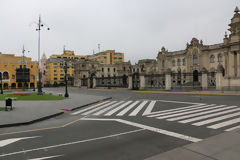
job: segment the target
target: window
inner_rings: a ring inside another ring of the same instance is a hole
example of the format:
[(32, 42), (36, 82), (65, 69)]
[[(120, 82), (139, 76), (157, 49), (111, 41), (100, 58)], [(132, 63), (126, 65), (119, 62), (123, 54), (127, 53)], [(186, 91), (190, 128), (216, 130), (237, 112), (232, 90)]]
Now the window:
[(175, 60), (172, 60), (172, 66), (175, 66)]
[(15, 68), (14, 64), (13, 66), (12, 64), (12, 68)]
[(102, 72), (104, 72), (104, 68), (102, 68)]
[(193, 64), (196, 65), (198, 64), (198, 56), (197, 55), (193, 55)]
[(4, 68), (7, 68), (7, 65), (4, 65)]
[(222, 62), (223, 61), (222, 54), (218, 54), (218, 62)]
[(165, 68), (165, 60), (162, 60), (162, 68)]
[(110, 72), (110, 68), (108, 68), (108, 72)]
[(15, 75), (12, 75), (12, 79), (15, 79)]
[(54, 72), (57, 72), (57, 70), (54, 70)]
[(114, 69), (114, 73), (116, 71), (115, 67)]
[[(33, 68), (33, 65), (31, 65), (31, 68)], [(45, 64), (44, 65), (45, 67)]]
[(31, 75), (31, 79), (34, 80), (35, 80), (35, 76), (33, 75)]
[(180, 66), (181, 64), (181, 60), (179, 58), (177, 61), (177, 65)]
[(215, 57), (216, 56), (212, 55), (210, 57), (210, 63), (214, 63), (215, 59)]
[(186, 64), (186, 62), (185, 58), (181, 61), (183, 61), (183, 66), (187, 65)]
[(123, 71), (126, 71), (126, 67), (123, 67)]

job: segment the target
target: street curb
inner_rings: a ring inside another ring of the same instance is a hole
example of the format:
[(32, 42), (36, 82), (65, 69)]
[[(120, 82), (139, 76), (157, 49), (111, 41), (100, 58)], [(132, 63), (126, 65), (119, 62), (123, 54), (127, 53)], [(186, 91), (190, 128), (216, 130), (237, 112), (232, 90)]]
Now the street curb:
[(0, 125), (0, 128), (11, 127), (25, 125), (29, 125), (37, 122), (44, 121), (44, 120), (59, 116), (60, 115), (64, 114), (64, 112), (58, 112), (58, 113), (50, 115), (36, 119), (30, 121), (17, 123), (6, 124)]
[(240, 96), (240, 94), (218, 94), (212, 93), (214, 94), (200, 93), (179, 93), (173, 92), (175, 93), (163, 92), (155, 92), (141, 91), (134, 91), (132, 92), (138, 93), (153, 94), (163, 94), (178, 95), (198, 95), (213, 96)]
[(100, 99), (94, 102), (89, 103), (81, 106), (70, 109), (64, 109), (62, 110), (69, 111), (73, 111), (84, 107), (98, 103), (102, 101), (108, 100), (113, 98), (111, 97), (107, 97), (109, 98)]

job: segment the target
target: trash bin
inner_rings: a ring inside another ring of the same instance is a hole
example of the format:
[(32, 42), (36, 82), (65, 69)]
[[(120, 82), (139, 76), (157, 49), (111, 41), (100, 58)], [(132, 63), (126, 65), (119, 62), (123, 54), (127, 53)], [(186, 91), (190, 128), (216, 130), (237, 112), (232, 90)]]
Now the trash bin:
[(7, 98), (5, 101), (6, 103), (5, 108), (6, 112), (8, 110), (7, 107), (10, 107), (10, 110), (12, 110), (12, 99), (11, 98)]

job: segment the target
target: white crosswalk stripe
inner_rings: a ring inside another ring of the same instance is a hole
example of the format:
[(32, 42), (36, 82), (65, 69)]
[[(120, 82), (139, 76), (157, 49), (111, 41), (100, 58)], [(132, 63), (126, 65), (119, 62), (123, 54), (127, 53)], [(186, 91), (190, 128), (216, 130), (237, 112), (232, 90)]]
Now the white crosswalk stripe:
[(188, 115), (175, 118), (167, 119), (169, 121), (174, 121), (188, 118), (195, 117), (197, 116), (206, 114), (215, 112), (229, 109), (234, 108), (237, 106), (222, 107), (222, 106), (225, 106), (223, 105), (221, 106), (218, 106), (223, 108), (221, 108), (212, 110), (198, 113), (194, 114), (192, 114)]
[(119, 113), (118, 112), (117, 116), (122, 116), (130, 110), (138, 103), (140, 102), (138, 101), (136, 101), (130, 105)]
[(117, 107), (105, 114), (105, 116), (110, 116), (117, 112), (118, 111), (122, 109), (129, 104), (133, 102), (132, 101), (128, 101), (126, 102), (121, 105)]
[(98, 116), (99, 115), (103, 114), (104, 112), (108, 111), (113, 108), (119, 105), (120, 104), (121, 104), (125, 101), (121, 101), (119, 102), (114, 104), (99, 111), (93, 114), (94, 115)]
[[(195, 122), (194, 123), (190, 125), (199, 126), (206, 125), (211, 123), (211, 125), (210, 126), (206, 126), (207, 128), (216, 129), (227, 127), (232, 127), (224, 130), (226, 131), (230, 131), (235, 129), (240, 128), (240, 107), (236, 106), (217, 105), (213, 104), (208, 105), (204, 104), (198, 104), (192, 106), (184, 107), (173, 109), (154, 112), (149, 113), (151, 114), (146, 114), (147, 117), (159, 119), (164, 119), (168, 121), (178, 121), (178, 122), (183, 124), (193, 122)], [(235, 125), (237, 126), (232, 126)]]
[(157, 101), (151, 101), (150, 103), (144, 112), (143, 115), (148, 115), (148, 114), (152, 112), (150, 111), (152, 111), (154, 106), (156, 102)]
[(218, 108), (224, 106), (224, 105), (221, 106), (207, 107), (202, 108), (204, 109), (199, 109), (191, 111), (179, 113), (165, 116), (161, 117), (155, 117), (158, 119), (163, 119), (173, 117), (184, 115), (192, 113), (194, 113), (207, 110)]
[(81, 114), (83, 115), (88, 115), (102, 109), (102, 108), (106, 108), (105, 107), (117, 102), (118, 101), (112, 101), (112, 102), (105, 104), (104, 105), (93, 109), (84, 113)]
[(217, 129), (227, 126), (237, 123), (239, 123), (240, 122), (240, 118), (235, 118), (237, 119), (234, 119), (220, 123), (214, 125), (208, 126), (208, 128)]
[(191, 106), (181, 107), (176, 106), (177, 108), (170, 109), (157, 111), (154, 108), (159, 100), (138, 100), (134, 101), (131, 100), (127, 101), (107, 101), (99, 103), (73, 113), (72, 115), (82, 114), (80, 115), (109, 116), (135, 116), (139, 115), (150, 118), (154, 118), (160, 120), (175, 121), (179, 123), (185, 124), (187, 123), (194, 126), (201, 126), (205, 125), (205, 127), (212, 129), (222, 129), (222, 127), (224, 131), (230, 131), (235, 129), (240, 128), (240, 107), (236, 106), (231, 106), (211, 104), (204, 104), (190, 103)]
[(152, 117), (149, 115), (164, 113), (172, 111), (176, 111), (184, 109), (193, 108), (204, 105), (206, 104), (198, 104), (196, 105), (195, 105), (184, 107), (172, 109), (160, 111), (153, 112), (148, 114), (148, 117)]
[(211, 106), (214, 106), (216, 104), (212, 104), (210, 105), (205, 105), (197, 106), (193, 108), (184, 109), (182, 110), (178, 110), (176, 111), (163, 113), (149, 116), (147, 117), (157, 117), (165, 115), (169, 115), (175, 113), (180, 113), (181, 112), (195, 110), (196, 109), (207, 108)]
[(193, 124), (191, 125), (200, 126), (205, 125), (211, 123), (226, 119), (238, 116), (240, 115), (240, 112), (238, 112), (236, 113), (230, 114), (219, 117), (218, 117), (211, 119), (199, 122)]
[[(204, 119), (216, 116), (225, 114), (230, 113), (235, 111), (239, 111), (240, 109), (240, 108), (235, 108), (237, 109), (226, 110), (228, 111), (219, 112), (212, 114), (210, 114), (202, 116), (189, 119), (186, 119), (178, 122), (182, 123), (186, 123), (193, 122), (195, 121)], [(238, 106), (234, 106), (232, 107), (236, 107)]]
[(145, 103), (146, 105), (148, 101), (143, 101), (136, 109), (129, 114), (129, 116), (135, 116), (139, 113), (138, 112), (142, 110), (142, 109), (145, 105)]
[(87, 108), (81, 110), (73, 113), (71, 114), (74, 115), (79, 114), (92, 109), (101, 105), (106, 104), (104, 103), (109, 103), (109, 101), (105, 101), (105, 102), (100, 103)]

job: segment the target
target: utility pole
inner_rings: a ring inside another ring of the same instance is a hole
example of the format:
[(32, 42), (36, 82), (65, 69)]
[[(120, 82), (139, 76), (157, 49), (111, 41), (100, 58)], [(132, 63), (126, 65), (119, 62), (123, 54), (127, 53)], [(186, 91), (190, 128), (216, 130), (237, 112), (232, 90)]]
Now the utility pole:
[(100, 54), (100, 44), (98, 44), (98, 49)]
[[(42, 84), (41, 79), (40, 64), (40, 34), (41, 28), (45, 26), (45, 24), (43, 24), (41, 20), (41, 16), (39, 16), (39, 21), (38, 19), (37, 27), (36, 31), (38, 31), (38, 85), (37, 83), (38, 89), (38, 93), (36, 94), (41, 95), (42, 95)], [(47, 30), (51, 30), (50, 29), (48, 26)]]
[(22, 77), (23, 87), (22, 85), (22, 90), (24, 90), (25, 85), (24, 81), (25, 83), (24, 70), (24, 57), (25, 51), (24, 46), (23, 44), (22, 55), (23, 53), (22, 58), (22, 70), (23, 68), (22, 72), (23, 70), (22, 74), (23, 73)]

